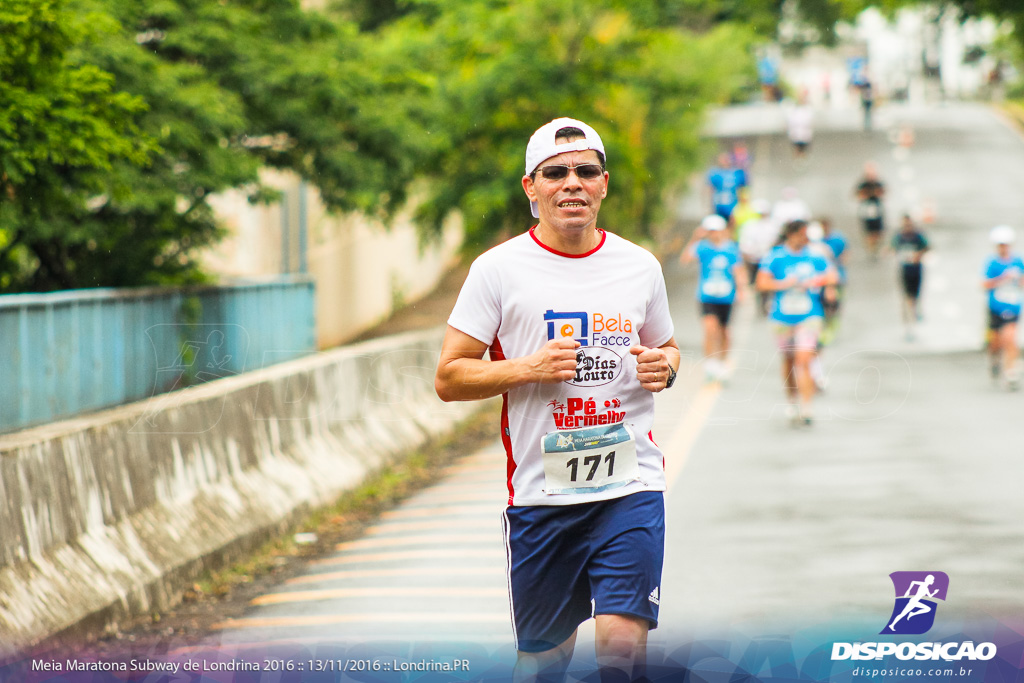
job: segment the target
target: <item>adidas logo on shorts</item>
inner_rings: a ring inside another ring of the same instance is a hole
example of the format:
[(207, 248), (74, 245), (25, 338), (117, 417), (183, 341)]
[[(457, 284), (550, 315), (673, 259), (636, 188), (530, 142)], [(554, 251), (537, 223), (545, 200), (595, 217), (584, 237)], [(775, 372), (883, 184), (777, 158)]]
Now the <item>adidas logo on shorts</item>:
[(660, 588), (656, 586), (649, 596), (649, 601), (655, 605), (660, 606)]

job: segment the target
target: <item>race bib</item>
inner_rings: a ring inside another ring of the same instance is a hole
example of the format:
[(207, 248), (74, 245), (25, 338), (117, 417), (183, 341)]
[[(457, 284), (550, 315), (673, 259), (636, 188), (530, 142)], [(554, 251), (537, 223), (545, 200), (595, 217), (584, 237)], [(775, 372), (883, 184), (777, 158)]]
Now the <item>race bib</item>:
[(712, 298), (725, 298), (731, 295), (734, 289), (733, 284), (730, 280), (719, 274), (708, 277), (702, 285), (702, 293), (706, 296)]
[(812, 309), (812, 301), (810, 296), (805, 290), (788, 290), (781, 295), (779, 302), (779, 312), (786, 316), (801, 316), (809, 314)]
[(999, 286), (993, 290), (993, 298), (1000, 303), (1013, 306), (1020, 304), (1022, 299), (1020, 287), (1012, 284)]
[(728, 191), (720, 191), (714, 194), (714, 200), (717, 205), (722, 206), (733, 204), (736, 200), (735, 194)]
[(880, 206), (878, 202), (874, 201), (866, 201), (861, 203), (861, 218), (871, 220), (879, 218), (880, 214)]
[(639, 466), (636, 453), (636, 440), (629, 426), (621, 424), (551, 432), (542, 437), (542, 449), (545, 478), (544, 492), (548, 494), (594, 493), (623, 486), (639, 479)]

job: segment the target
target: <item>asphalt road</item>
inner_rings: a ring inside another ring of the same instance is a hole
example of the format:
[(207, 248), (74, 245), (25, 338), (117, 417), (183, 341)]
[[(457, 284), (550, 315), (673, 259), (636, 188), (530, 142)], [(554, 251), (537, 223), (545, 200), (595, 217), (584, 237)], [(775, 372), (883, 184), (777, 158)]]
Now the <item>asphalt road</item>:
[[(1024, 216), (1024, 145), (1019, 134), (984, 105), (954, 104), (939, 108), (881, 108), (873, 133), (862, 132), (856, 110), (818, 112), (816, 136), (807, 160), (794, 164), (777, 109), (766, 107), (729, 110), (716, 119), (716, 133), (726, 139), (744, 137), (754, 154), (753, 195), (776, 200), (784, 186), (795, 185), (817, 214), (830, 216), (851, 242), (850, 281), (839, 336), (823, 355), (830, 386), (819, 398), (814, 427), (793, 429), (782, 415), (783, 395), (770, 327), (747, 306), (736, 313), (732, 379), (724, 386), (703, 383), (693, 271), (669, 262), (665, 267), (680, 346), (689, 353), (679, 387), (659, 395), (655, 437), (665, 449), (669, 482), (667, 551), (659, 629), (652, 634), (652, 647), (665, 649), (718, 634), (793, 635), (815, 625), (877, 635), (894, 604), (891, 571), (943, 571), (950, 576), (949, 595), (941, 610), (947, 632), (983, 619), (1019, 620), (1024, 614), (1024, 459), (1020, 423), (1024, 394), (1007, 392), (990, 382), (981, 350), (984, 300), (978, 284), (990, 226)], [(504, 500), (504, 461), (497, 442), (452, 468), (448, 477), (388, 514), (363, 537), (310, 565), (306, 573), (256, 600), (246, 618), (224, 622), (204, 647), (220, 647), (222, 652), (300, 644), (316, 657), (401, 655), (410, 661), (472, 652), (492, 662), (511, 658), (511, 638), (499, 517)], [(889, 256), (870, 261), (861, 246), (852, 192), (865, 160), (876, 160), (889, 190), (888, 225), (895, 226), (901, 211), (933, 211), (935, 221), (924, 225), (933, 248), (926, 263), (922, 321), (915, 341), (907, 342), (900, 324), (895, 265)], [(900, 146), (897, 134), (904, 127), (914, 132), (913, 146)], [(587, 652), (592, 626), (583, 626), (578, 651)], [(679, 209), (695, 220), (699, 208), (692, 199)]]

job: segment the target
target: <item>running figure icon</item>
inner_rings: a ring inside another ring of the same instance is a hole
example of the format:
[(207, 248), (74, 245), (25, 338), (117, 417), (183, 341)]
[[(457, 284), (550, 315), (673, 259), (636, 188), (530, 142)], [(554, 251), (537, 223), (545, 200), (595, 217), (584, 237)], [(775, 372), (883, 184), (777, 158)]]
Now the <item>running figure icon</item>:
[(949, 586), (949, 577), (942, 571), (922, 571), (910, 572), (904, 571), (891, 573), (896, 597), (894, 607), (887, 624), (880, 634), (923, 634), (933, 627), (939, 601), (945, 601)]
[[(909, 621), (912, 617), (932, 611), (931, 607), (922, 601), (924, 597), (934, 597), (938, 592), (937, 587), (933, 592), (928, 589), (934, 583), (935, 579), (934, 575), (930, 574), (922, 581), (912, 581), (906, 593), (903, 597), (909, 597), (910, 599), (900, 614), (888, 626), (889, 630), (895, 631), (895, 626), (898, 621), (905, 617)], [(911, 593), (915, 591), (916, 586), (916, 592), (912, 597)]]

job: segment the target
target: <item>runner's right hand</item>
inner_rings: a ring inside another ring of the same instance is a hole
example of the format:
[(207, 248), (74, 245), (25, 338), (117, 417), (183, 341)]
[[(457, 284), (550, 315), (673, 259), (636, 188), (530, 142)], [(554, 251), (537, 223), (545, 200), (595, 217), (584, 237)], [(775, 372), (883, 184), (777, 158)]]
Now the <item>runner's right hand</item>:
[(549, 341), (536, 352), (522, 359), (526, 364), (533, 381), (539, 383), (556, 383), (570, 380), (575, 377), (577, 364), (576, 357), (576, 350), (581, 343), (569, 338), (549, 340)]

